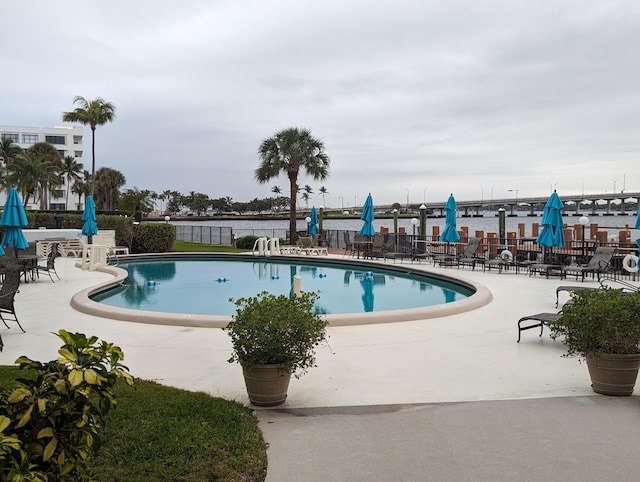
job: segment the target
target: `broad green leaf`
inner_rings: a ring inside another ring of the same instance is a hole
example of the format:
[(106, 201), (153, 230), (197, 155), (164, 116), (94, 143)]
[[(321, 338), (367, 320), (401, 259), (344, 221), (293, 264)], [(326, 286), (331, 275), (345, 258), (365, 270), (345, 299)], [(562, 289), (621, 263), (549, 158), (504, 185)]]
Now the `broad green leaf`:
[(53, 455), (57, 446), (57, 440), (56, 438), (52, 438), (52, 439), (46, 446), (44, 450), (43, 457), (43, 461), (48, 461)]
[(84, 379), (88, 384), (92, 385), (96, 385), (98, 382), (98, 376), (96, 372), (92, 369), (86, 369), (84, 372)]
[(21, 402), (24, 398), (30, 395), (31, 395), (31, 393), (28, 389), (24, 388), (17, 388), (11, 393), (7, 399), (8, 403), (17, 403)]
[(50, 427), (45, 427), (38, 432), (37, 437), (38, 439), (46, 437), (52, 437), (54, 436), (53, 429)]
[(77, 357), (75, 353), (73, 353), (66, 349), (62, 348), (58, 350), (58, 352), (62, 358), (62, 362), (66, 362), (67, 361), (72, 362), (76, 362), (77, 361)]
[(27, 410), (22, 416), (19, 421), (16, 425), (15, 428), (17, 429), (22, 427), (28, 423), (30, 421), (32, 412), (34, 405), (31, 405)]
[(70, 383), (72, 387), (76, 387), (82, 383), (83, 379), (83, 374), (81, 370), (74, 369), (69, 373), (68, 377), (69, 383)]
[(66, 395), (68, 391), (67, 390), (67, 385), (64, 379), (59, 379), (55, 382), (54, 386), (56, 390), (59, 394)]
[(2, 432), (10, 425), (11, 421), (9, 418), (3, 415), (0, 415), (0, 433)]

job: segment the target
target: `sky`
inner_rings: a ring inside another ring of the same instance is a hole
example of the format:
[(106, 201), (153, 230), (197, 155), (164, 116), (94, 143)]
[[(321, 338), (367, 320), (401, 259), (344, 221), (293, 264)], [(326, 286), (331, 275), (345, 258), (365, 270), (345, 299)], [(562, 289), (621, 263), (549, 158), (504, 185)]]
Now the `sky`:
[[(301, 174), (298, 184), (312, 186), (311, 204), (332, 207), (361, 205), (370, 192), (375, 204), (445, 202), (451, 192), (460, 200), (547, 196), (555, 187), (559, 194), (640, 191), (640, 3), (635, 0), (412, 0), (324, 0), (320, 3), (306, 0), (150, 0), (95, 2), (60, 0), (3, 3), (0, 59), (3, 69), (0, 93), (0, 124), (39, 127), (61, 125), (62, 112), (73, 110), (73, 97), (102, 98), (116, 106), (116, 120), (96, 130), (96, 166), (118, 169), (127, 177), (126, 188), (202, 193), (242, 201), (273, 196), (271, 189), (276, 185), (288, 196), (288, 179), (282, 176), (262, 185), (254, 180), (260, 142), (289, 127), (307, 128), (324, 143), (330, 162), (329, 178), (320, 182)], [(84, 127), (84, 167), (90, 167), (91, 131)], [(323, 185), (329, 193), (323, 198), (318, 191)]]

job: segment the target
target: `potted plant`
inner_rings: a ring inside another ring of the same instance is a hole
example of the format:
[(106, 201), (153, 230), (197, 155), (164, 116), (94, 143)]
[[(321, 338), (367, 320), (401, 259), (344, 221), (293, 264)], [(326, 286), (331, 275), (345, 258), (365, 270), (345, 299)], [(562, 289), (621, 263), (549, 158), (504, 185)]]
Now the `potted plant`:
[(314, 308), (314, 304), (319, 297), (317, 292), (301, 292), (299, 296), (274, 295), (264, 291), (254, 297), (230, 299), (236, 306), (236, 313), (225, 329), (231, 338), (233, 352), (229, 362), (238, 362), (242, 367), (249, 398), (253, 405), (272, 406), (281, 404), (285, 401), (291, 373), (298, 378), (316, 363), (315, 348), (326, 339), (326, 329), (328, 322), (320, 316)]
[(566, 356), (578, 356), (586, 359), (592, 382), (592, 387), (595, 392), (610, 395), (632, 395), (640, 363), (640, 292), (628, 293), (620, 289), (577, 290), (571, 293), (572, 303), (565, 305), (561, 317), (549, 324), (552, 339), (560, 337), (567, 348)]

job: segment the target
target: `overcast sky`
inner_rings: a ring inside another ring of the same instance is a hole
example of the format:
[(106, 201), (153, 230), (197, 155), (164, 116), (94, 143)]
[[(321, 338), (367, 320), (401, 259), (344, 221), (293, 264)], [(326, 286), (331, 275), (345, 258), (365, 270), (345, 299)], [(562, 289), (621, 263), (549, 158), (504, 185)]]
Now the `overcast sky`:
[[(231, 196), (236, 202), (271, 196), (271, 188), (277, 185), (288, 195), (286, 176), (262, 186), (253, 181), (260, 141), (287, 127), (306, 127), (324, 143), (331, 161), (330, 176), (324, 183), (301, 176), (298, 183), (314, 188), (313, 205), (323, 204), (318, 188), (327, 187), (326, 206), (360, 205), (370, 191), (376, 204), (444, 201), (451, 191), (460, 200), (500, 198), (548, 195), (554, 185), (560, 194), (640, 190), (640, 4), (637, 0), (510, 0), (498, 1), (470, 0), (367, 0), (228, 0), (179, 1), (148, 0), (96, 2), (62, 1), (3, 2), (0, 59), (3, 70), (0, 93), (0, 124), (48, 127), (61, 124), (62, 112), (72, 110), (74, 96), (100, 97), (117, 105), (116, 121), (96, 129), (96, 164), (121, 170), (130, 188), (203, 192), (213, 198)], [(85, 128), (85, 166), (90, 168), (90, 128)]]

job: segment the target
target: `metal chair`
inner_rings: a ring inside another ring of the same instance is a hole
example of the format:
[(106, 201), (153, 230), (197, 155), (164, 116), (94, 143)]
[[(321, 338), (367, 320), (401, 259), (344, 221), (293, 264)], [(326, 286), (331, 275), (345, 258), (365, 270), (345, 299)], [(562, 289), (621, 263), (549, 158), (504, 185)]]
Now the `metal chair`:
[[(19, 292), (18, 288), (20, 283), (21, 271), (20, 266), (8, 264), (4, 270), (4, 281), (0, 289), (0, 318), (7, 328), (10, 328), (6, 321), (15, 321), (23, 332), (25, 331), (18, 320), (15, 310), (14, 303), (15, 295)], [(13, 319), (6, 319), (7, 314), (13, 316)]]
[(48, 255), (45, 266), (36, 265), (36, 271), (39, 278), (40, 271), (47, 272), (52, 282), (55, 282), (52, 275), (53, 272), (60, 281), (60, 278), (56, 271), (55, 266), (55, 260), (59, 255), (58, 247), (58, 243), (53, 243), (51, 246), (49, 255)]

